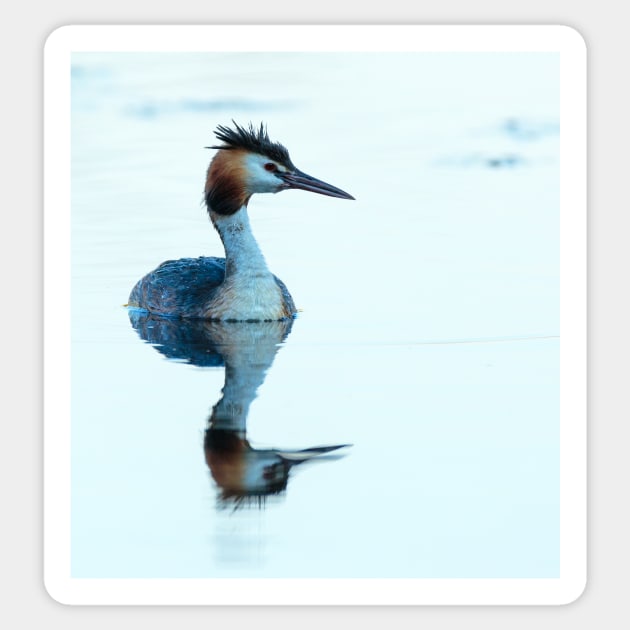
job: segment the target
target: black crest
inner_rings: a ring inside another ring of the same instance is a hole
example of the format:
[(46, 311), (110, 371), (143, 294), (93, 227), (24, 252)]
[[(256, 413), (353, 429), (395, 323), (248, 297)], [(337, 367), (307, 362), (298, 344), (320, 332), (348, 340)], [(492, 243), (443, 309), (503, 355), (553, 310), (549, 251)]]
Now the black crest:
[(288, 168), (293, 169), (295, 168), (291, 161), (288, 151), (282, 144), (271, 141), (269, 137), (265, 126), (262, 122), (257, 130), (251, 122), (247, 128), (238, 125), (235, 121), (232, 121), (235, 127), (234, 129), (220, 124), (214, 132), (218, 140), (224, 143), (223, 145), (206, 147), (213, 149), (242, 149), (269, 157), (273, 160), (282, 164)]

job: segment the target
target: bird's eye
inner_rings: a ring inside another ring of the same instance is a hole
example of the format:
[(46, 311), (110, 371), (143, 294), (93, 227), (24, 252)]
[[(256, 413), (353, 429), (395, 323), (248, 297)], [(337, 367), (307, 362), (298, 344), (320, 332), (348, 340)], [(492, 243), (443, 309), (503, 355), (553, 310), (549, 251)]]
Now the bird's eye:
[(278, 169), (277, 168), (276, 164), (269, 162), (264, 164), (264, 168), (269, 172), (274, 172)]

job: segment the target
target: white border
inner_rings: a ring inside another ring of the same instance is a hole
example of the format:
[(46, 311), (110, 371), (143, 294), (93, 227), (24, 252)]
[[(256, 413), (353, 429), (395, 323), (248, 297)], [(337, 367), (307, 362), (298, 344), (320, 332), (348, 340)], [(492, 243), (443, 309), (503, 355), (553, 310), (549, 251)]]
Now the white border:
[[(197, 604), (240, 605), (318, 604), (343, 605), (492, 604), (567, 604), (581, 596), (586, 584), (586, 103), (586, 45), (576, 30), (563, 26), (246, 26), (65, 26), (54, 31), (46, 40), (44, 66), (44, 365), (45, 373), (44, 396), (44, 583), (49, 594), (59, 602), (69, 604)], [(70, 577), (70, 126), (70, 54), (79, 51), (473, 51), (541, 51), (561, 53), (561, 458), (560, 579), (169, 579), (131, 580), (74, 579)]]

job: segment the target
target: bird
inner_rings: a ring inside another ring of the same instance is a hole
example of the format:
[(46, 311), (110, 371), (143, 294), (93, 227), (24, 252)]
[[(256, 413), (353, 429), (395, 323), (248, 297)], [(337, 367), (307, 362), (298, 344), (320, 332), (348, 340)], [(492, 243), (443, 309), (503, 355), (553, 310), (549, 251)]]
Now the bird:
[(221, 143), (205, 148), (217, 150), (207, 169), (204, 193), (204, 200), (211, 222), (219, 235), (225, 251), (225, 258), (203, 256), (166, 261), (140, 279), (133, 288), (128, 300), (129, 307), (142, 309), (157, 316), (171, 318), (193, 318), (232, 322), (276, 321), (296, 317), (297, 310), (286, 285), (269, 270), (260, 248), (252, 232), (248, 215), (248, 203), (253, 195), (259, 193), (275, 193), (290, 189), (299, 189), (337, 198), (354, 200), (351, 194), (296, 169), (285, 146), (270, 140), (265, 124), (242, 126), (232, 120), (234, 126), (218, 125), (213, 134)]

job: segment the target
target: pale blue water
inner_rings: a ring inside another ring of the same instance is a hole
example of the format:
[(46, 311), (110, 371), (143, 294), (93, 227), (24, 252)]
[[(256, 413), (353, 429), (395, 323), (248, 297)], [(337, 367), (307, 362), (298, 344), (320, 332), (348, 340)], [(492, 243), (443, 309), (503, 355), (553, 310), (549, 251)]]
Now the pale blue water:
[[(74, 577), (558, 577), (559, 567), (559, 62), (555, 54), (84, 54), (73, 57), (72, 165), (73, 363), (72, 470), (72, 571)], [(291, 469), (285, 490), (264, 500), (224, 500), (203, 452), (209, 418), (224, 385), (224, 371), (220, 354), (232, 347), (241, 380), (251, 362), (244, 340), (218, 347), (174, 341), (160, 351), (139, 339), (123, 306), (135, 281), (165, 259), (223, 253), (200, 200), (214, 127), (231, 121), (266, 121), (271, 138), (286, 144), (297, 167), (353, 194), (354, 202), (294, 191), (252, 198), (249, 217), (270, 267), (288, 285), (301, 312), (274, 356), (274, 341), (258, 341), (261, 384), (247, 416), (247, 438), (257, 457), (265, 449), (295, 450), (325, 445), (353, 444)]]

